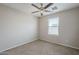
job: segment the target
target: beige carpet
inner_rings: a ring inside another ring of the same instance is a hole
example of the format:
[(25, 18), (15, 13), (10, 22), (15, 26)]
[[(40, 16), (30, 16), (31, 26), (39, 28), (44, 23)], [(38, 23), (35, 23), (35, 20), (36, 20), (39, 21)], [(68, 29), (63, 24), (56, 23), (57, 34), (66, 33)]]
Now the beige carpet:
[(35, 41), (34, 41), (30, 43), (20, 46), (16, 48), (11, 49), (7, 51), (4, 52), (6, 52), (10, 55), (70, 55), (75, 54), (73, 55), (79, 54), (79, 50), (74, 49), (62, 46), (50, 43), (45, 41), (39, 40)]

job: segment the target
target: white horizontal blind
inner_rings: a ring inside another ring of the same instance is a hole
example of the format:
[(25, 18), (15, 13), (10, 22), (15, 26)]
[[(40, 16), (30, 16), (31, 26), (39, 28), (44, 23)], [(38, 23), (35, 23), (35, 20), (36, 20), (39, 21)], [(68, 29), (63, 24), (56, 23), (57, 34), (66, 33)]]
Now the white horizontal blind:
[(58, 32), (59, 22), (59, 18), (58, 17), (54, 17), (49, 19), (48, 20), (48, 34), (58, 35), (59, 33)]

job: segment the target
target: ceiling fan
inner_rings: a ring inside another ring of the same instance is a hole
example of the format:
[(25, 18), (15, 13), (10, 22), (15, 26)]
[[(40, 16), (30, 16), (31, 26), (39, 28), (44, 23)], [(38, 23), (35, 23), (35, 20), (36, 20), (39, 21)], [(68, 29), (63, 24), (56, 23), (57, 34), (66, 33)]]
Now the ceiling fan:
[[(43, 16), (43, 12), (53, 12), (49, 10), (46, 9), (55, 3), (50, 3), (45, 6), (44, 7), (43, 3), (40, 3), (40, 6), (42, 7), (39, 7), (34, 4), (31, 5), (39, 10), (37, 11), (32, 12), (33, 14), (36, 13), (40, 12), (40, 15)], [(56, 10), (58, 8), (56, 6), (52, 8), (52, 10)]]

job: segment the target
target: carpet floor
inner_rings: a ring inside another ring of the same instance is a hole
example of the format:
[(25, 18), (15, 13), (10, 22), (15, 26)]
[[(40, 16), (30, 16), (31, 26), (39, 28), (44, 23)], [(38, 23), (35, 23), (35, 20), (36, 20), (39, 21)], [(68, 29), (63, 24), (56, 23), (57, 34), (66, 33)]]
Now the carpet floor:
[(45, 41), (39, 40), (35, 40), (37, 41), (34, 41), (30, 43), (28, 43), (24, 45), (17, 47), (3, 52), (9, 53), (7, 54), (9, 55), (78, 55), (79, 54), (79, 50), (74, 49), (63, 46), (51, 43)]

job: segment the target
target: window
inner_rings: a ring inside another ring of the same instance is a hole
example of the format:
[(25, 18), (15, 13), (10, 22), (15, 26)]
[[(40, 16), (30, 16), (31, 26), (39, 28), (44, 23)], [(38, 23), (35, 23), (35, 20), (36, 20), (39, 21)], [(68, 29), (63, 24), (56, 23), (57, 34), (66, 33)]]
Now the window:
[(52, 34), (56, 35), (60, 34), (58, 32), (59, 22), (59, 18), (58, 17), (55, 17), (48, 19), (48, 34)]

